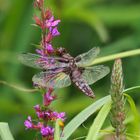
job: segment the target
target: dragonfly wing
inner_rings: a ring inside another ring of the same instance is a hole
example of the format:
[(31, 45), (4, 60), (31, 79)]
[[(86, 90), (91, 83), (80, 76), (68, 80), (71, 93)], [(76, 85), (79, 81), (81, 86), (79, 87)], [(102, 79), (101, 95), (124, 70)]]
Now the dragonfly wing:
[(36, 85), (47, 88), (53, 88), (53, 89), (66, 87), (70, 85), (71, 83), (71, 81), (69, 75), (66, 74), (62, 72), (60, 73), (54, 73), (46, 72), (43, 72), (39, 73), (33, 76), (33, 79), (32, 79), (35, 85)]
[(87, 52), (79, 55), (75, 58), (76, 63), (78, 67), (84, 67), (90, 65), (97, 56), (98, 55), (100, 51), (99, 47), (95, 47), (93, 48)]
[(42, 56), (35, 54), (29, 53), (25, 53), (27, 54), (20, 54), (18, 58), (20, 61), (22, 63), (27, 66), (39, 69), (53, 69), (57, 68), (66, 67), (68, 66), (68, 62), (67, 64), (66, 61), (64, 58), (56, 57), (52, 57)]
[(37, 62), (38, 59), (40, 59), (40, 56), (35, 54), (27, 53), (23, 53), (25, 54), (20, 54), (18, 57), (19, 61), (25, 65), (31, 67), (41, 69), (42, 68), (41, 65), (40, 66)]
[(87, 83), (89, 85), (93, 84), (94, 83), (108, 74), (110, 70), (109, 67), (101, 65), (97, 65), (99, 66), (87, 67), (83, 70), (82, 77)]

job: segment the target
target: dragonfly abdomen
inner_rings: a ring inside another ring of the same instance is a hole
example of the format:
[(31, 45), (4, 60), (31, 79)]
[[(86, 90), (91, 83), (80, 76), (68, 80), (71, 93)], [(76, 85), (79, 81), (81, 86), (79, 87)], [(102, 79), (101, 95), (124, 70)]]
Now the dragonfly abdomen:
[(72, 79), (72, 80), (75, 84), (83, 93), (92, 98), (96, 97), (95, 96), (92, 90), (86, 82), (87, 81), (82, 80), (84, 79), (79, 78), (77, 79)]

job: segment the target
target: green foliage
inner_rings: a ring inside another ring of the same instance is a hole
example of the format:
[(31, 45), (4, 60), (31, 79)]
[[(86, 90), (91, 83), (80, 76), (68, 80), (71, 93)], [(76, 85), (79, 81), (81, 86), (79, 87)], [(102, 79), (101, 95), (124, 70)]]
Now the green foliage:
[[(132, 103), (131, 99), (128, 99), (132, 106), (126, 106), (126, 124), (128, 127), (127, 131), (129, 139), (139, 139), (138, 130), (139, 132), (140, 121), (136, 114), (139, 114), (140, 103), (139, 100), (140, 95), (134, 93), (139, 93), (140, 89), (140, 82), (140, 71), (139, 60), (139, 56), (140, 36), (140, 2), (137, 0), (115, 0), (113, 1), (107, 0), (45, 0), (54, 11), (55, 16), (61, 18), (61, 22), (59, 29), (62, 35), (57, 39), (56, 39), (53, 45), (56, 47), (63, 46), (74, 56), (90, 49), (94, 46), (100, 46), (101, 52), (100, 57), (93, 62), (93, 64), (105, 63), (111, 67), (112, 67), (112, 60), (118, 57), (123, 57), (122, 61), (123, 61), (124, 76), (125, 84), (127, 89), (123, 92), (129, 94), (133, 97), (134, 102)], [(36, 73), (36, 71), (20, 64), (17, 60), (17, 54), (25, 52), (34, 52), (35, 48), (31, 43), (37, 44), (40, 40), (40, 30), (30, 25), (34, 23), (32, 19), (33, 11), (33, 0), (26, 0), (22, 1), (16, 0), (7, 0), (3, 1), (0, 1), (0, 72), (0, 80), (3, 81), (0, 85), (0, 92), (1, 96), (0, 101), (0, 120), (8, 122), (12, 132), (17, 140), (34, 139), (34, 133), (30, 132), (26, 132), (23, 123), (27, 115), (33, 115), (34, 112), (32, 106), (41, 103), (41, 97), (39, 93), (30, 93), (29, 89), (33, 88), (31, 81), (32, 76)], [(92, 100), (86, 97), (79, 91), (74, 86), (66, 88), (55, 92), (59, 95), (58, 100), (54, 103), (53, 107), (61, 111), (65, 111), (67, 115), (66, 126), (64, 130), (65, 132), (69, 125), (69, 123), (76, 114), (87, 108), (90, 104), (94, 104)], [(96, 83), (92, 87), (98, 99), (102, 100), (105, 95), (108, 95), (110, 84), (109, 82), (110, 74), (102, 80)], [(71, 138), (80, 137), (89, 133), (83, 128), (78, 126), (83, 123), (84, 119), (76, 125), (68, 134)], [(90, 127), (94, 118), (94, 116), (86, 121), (86, 126)], [(105, 121), (104, 127), (106, 128), (110, 125)], [(90, 115), (96, 112), (103, 104), (99, 108), (94, 110)], [(90, 117), (85, 114), (86, 118)], [(27, 93), (24, 92), (27, 88)], [(135, 116), (132, 116), (134, 112)], [(75, 133), (71, 136), (74, 131)]]

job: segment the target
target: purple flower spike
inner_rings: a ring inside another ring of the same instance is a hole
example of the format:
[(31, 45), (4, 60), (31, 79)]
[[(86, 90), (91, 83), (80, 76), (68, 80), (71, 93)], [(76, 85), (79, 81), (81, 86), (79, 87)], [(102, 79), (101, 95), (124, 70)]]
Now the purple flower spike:
[[(65, 49), (61, 48), (57, 49), (58, 48), (53, 48), (53, 42), (52, 42), (55, 37), (60, 35), (60, 33), (58, 30), (58, 25), (60, 21), (59, 19), (55, 19), (53, 15), (51, 10), (45, 7), (45, 0), (34, 0), (34, 4), (35, 8), (37, 8), (39, 12), (37, 15), (34, 15), (35, 24), (40, 28), (42, 32), (41, 35), (41, 40), (39, 44), (38, 48), (36, 48), (36, 53), (38, 56), (38, 58), (33, 60), (33, 64), (34, 62), (40, 68), (45, 71), (50, 68), (51, 70), (51, 66), (53, 68), (57, 62), (57, 60), (53, 57), (58, 56), (60, 56), (64, 51), (65, 53)], [(49, 77), (45, 74), (41, 80), (44, 84), (39, 84), (41, 83), (33, 79), (33, 86), (39, 88), (43, 93), (43, 103), (39, 105), (40, 104), (35, 105), (34, 108), (37, 118), (34, 120), (32, 120), (31, 116), (27, 116), (29, 117), (24, 121), (25, 128), (27, 129), (36, 131), (41, 135), (42, 139), (47, 140), (54, 140), (54, 128), (53, 128), (58, 118), (59, 120), (60, 118), (59, 125), (61, 128), (61, 134), (62, 132), (64, 127), (64, 123), (63, 123), (66, 117), (65, 116), (65, 112), (60, 112), (60, 113), (53, 111), (50, 106), (51, 104), (57, 97), (53, 92), (53, 86), (56, 82), (52, 81), (49, 87), (45, 86), (47, 83), (46, 83), (53, 75)]]
[(27, 120), (25, 120), (24, 124), (27, 129), (33, 128), (33, 126), (32, 121), (30, 116), (29, 115)]

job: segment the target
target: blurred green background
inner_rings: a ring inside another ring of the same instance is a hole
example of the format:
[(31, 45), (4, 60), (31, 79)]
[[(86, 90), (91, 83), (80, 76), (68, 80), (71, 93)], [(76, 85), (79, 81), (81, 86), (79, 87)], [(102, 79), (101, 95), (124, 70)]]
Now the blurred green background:
[[(61, 21), (59, 25), (59, 31), (61, 32), (61, 36), (56, 38), (53, 43), (55, 47), (63, 46), (74, 56), (87, 51), (95, 46), (100, 46), (101, 50), (100, 56), (103, 56), (124, 51), (140, 48), (140, 0), (65, 0), (46, 0), (48, 6), (52, 9), (56, 19), (60, 17)], [(38, 44), (40, 40), (40, 29), (30, 25), (34, 23), (32, 18), (34, 13), (33, 4), (33, 0), (0, 0), (0, 80), (2, 80), (15, 85), (27, 88), (33, 88), (31, 79), (33, 75), (39, 71), (22, 65), (17, 59), (17, 54), (25, 52), (34, 52), (35, 48), (33, 44)], [(33, 93), (25, 92), (0, 84), (0, 122), (8, 122), (11, 130), (16, 140), (34, 139), (35, 132), (30, 131), (26, 131), (23, 124), (28, 115), (35, 116), (33, 106), (37, 104), (41, 104), (42, 100), (41, 94), (37, 92)], [(96, 94), (96, 98), (94, 101), (84, 95), (76, 88), (73, 85), (67, 88), (56, 91), (59, 99), (55, 101), (52, 107), (53, 108), (59, 111), (65, 111), (67, 114), (67, 118), (66, 123), (79, 112), (96, 100), (109, 94), (110, 82), (110, 74), (93, 85), (92, 88)], [(125, 83), (126, 88), (138, 85), (140, 85), (140, 56), (137, 56), (123, 59), (123, 64)], [(74, 133), (73, 137), (76, 137), (84, 135), (89, 131), (82, 126)], [(140, 94), (133, 94), (132, 96), (136, 103), (138, 108), (140, 108), (139, 98)], [(94, 116), (92, 116), (84, 125), (88, 128), (90, 126)], [(113, 62), (104, 64), (112, 67)]]

